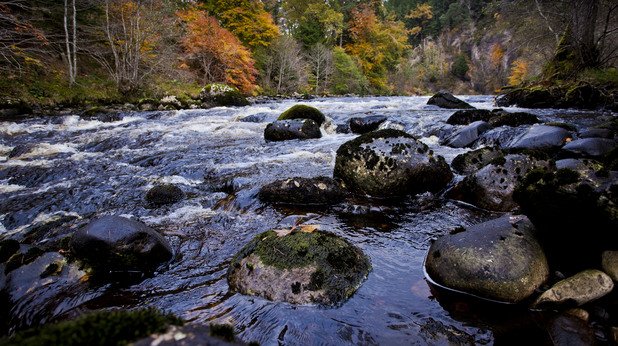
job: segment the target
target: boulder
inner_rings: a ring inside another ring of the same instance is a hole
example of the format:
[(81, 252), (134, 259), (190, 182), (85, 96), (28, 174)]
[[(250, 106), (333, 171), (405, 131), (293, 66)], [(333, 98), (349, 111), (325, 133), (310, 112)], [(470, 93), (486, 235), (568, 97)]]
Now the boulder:
[(602, 271), (591, 269), (577, 273), (573, 276), (560, 281), (555, 284), (548, 290), (543, 293), (534, 303), (534, 307), (544, 307), (569, 306), (579, 306), (602, 297), (610, 293), (614, 286), (612, 279)]
[[(600, 255), (603, 250), (615, 250), (618, 245), (618, 193), (618, 172), (606, 171), (595, 171), (595, 163), (588, 162), (590, 168), (586, 168), (585, 159), (576, 170), (564, 168), (556, 171), (534, 171), (528, 174), (514, 193), (513, 198), (520, 206), (522, 210), (537, 226), (539, 239), (546, 245), (546, 252), (554, 266), (570, 270), (579, 270), (598, 265)], [(560, 160), (560, 166), (566, 164)], [(570, 161), (570, 165), (578, 163)]]
[(466, 175), (471, 174), (476, 172), (496, 159), (504, 157), (504, 152), (494, 147), (484, 147), (461, 154), (454, 158), (451, 165), (454, 171), (459, 174)]
[(441, 108), (454, 109), (473, 109), (474, 107), (463, 101), (455, 97), (451, 94), (446, 92), (438, 92), (429, 99), (427, 103), (429, 105), (433, 105), (437, 106)]
[(459, 110), (457, 111), (447, 119), (446, 123), (452, 125), (467, 125), (474, 122), (479, 121), (483, 121), (487, 122), (493, 115), (492, 111), (484, 109), (467, 109), (463, 110)]
[(434, 156), (427, 146), (405, 132), (397, 130), (378, 130), (358, 137), (343, 144), (337, 151), (334, 176), (340, 179), (354, 192), (382, 198), (396, 197), (429, 191), (434, 192), (441, 190), (450, 182), (453, 176), (447, 163), (442, 156)]
[(277, 120), (307, 119), (313, 120), (319, 127), (325, 122), (326, 118), (323, 113), (316, 108), (309, 106), (300, 104), (292, 107), (288, 109), (281, 114)]
[(489, 164), (465, 178), (454, 187), (448, 194), (450, 198), (467, 202), (488, 210), (497, 211), (510, 211), (518, 207), (513, 198), (513, 193), (517, 185), (529, 171), (538, 168), (550, 169), (550, 162), (546, 160), (540, 160), (526, 155), (518, 154), (511, 154), (504, 157), (499, 157), (495, 159)]
[(306, 139), (310, 139), (321, 138), (322, 135), (318, 124), (312, 120), (306, 119), (296, 119), (292, 120), (281, 120), (268, 124), (264, 131), (264, 137), (266, 141), (281, 141), (297, 139), (305, 140)]
[(579, 138), (605, 138), (610, 139), (614, 138), (614, 134), (611, 130), (607, 129), (597, 128), (590, 128), (592, 129), (587, 129), (580, 132), (578, 135)]
[(533, 125), (529, 130), (519, 137), (514, 139), (506, 146), (510, 149), (556, 149), (561, 147), (574, 136), (571, 132), (563, 128), (554, 126), (540, 125)]
[(71, 247), (75, 256), (83, 260), (102, 274), (109, 272), (138, 271), (149, 272), (154, 270), (162, 264), (172, 259), (173, 253), (170, 245), (164, 237), (148, 226), (140, 222), (117, 216), (104, 216), (92, 221), (75, 233), (71, 242)]
[(200, 92), (199, 97), (201, 101), (211, 105), (222, 106), (246, 106), (250, 104), (243, 94), (236, 88), (224, 84), (214, 83), (205, 86)]
[(350, 129), (353, 133), (362, 134), (377, 130), (379, 126), (387, 120), (387, 116), (374, 115), (376, 116), (372, 116), (362, 117), (363, 118), (357, 117), (351, 118), (349, 123)]
[(184, 192), (180, 188), (175, 185), (171, 184), (160, 184), (152, 187), (147, 193), (145, 198), (148, 203), (155, 205), (159, 205), (172, 204), (178, 202), (184, 198)]
[(431, 245), (425, 260), (426, 273), (434, 282), (445, 287), (487, 299), (503, 302), (518, 303), (532, 295), (548, 278), (549, 270), (543, 250), (534, 237), (534, 225), (524, 216), (506, 216), (470, 227), (461, 232), (440, 237)]
[(233, 258), (228, 271), (228, 281), (232, 290), (245, 294), (260, 296), (273, 301), (283, 301), (295, 304), (308, 304), (335, 305), (350, 297), (366, 277), (371, 268), (369, 260), (360, 250), (343, 239), (327, 232), (317, 231), (311, 227), (305, 230), (302, 226), (300, 230), (288, 229), (268, 231), (257, 236)]
[(617, 142), (613, 139), (597, 138), (586, 138), (574, 140), (566, 144), (562, 149), (562, 150), (568, 154), (579, 156), (588, 157), (601, 157), (606, 155), (612, 151), (617, 146)]
[(516, 126), (536, 124), (540, 122), (537, 116), (529, 113), (521, 112), (510, 112), (502, 111), (500, 112), (493, 113), (493, 116), (488, 121), (490, 125), (494, 127), (505, 126), (518, 127)]
[(260, 190), (259, 197), (262, 201), (281, 204), (306, 205), (324, 205), (335, 204), (339, 202), (345, 197), (345, 193), (338, 182), (331, 178), (326, 177), (306, 178), (296, 177), (287, 179), (279, 180), (264, 186)]
[(445, 145), (455, 148), (462, 148), (470, 146), (473, 143), (479, 138), (481, 134), (491, 129), (493, 127), (484, 121), (476, 121), (458, 130), (444, 141)]
[(604, 251), (602, 254), (602, 267), (603, 271), (611, 277), (613, 281), (618, 282), (618, 251)]
[(551, 108), (556, 107), (557, 102), (559, 101), (559, 97), (554, 96), (549, 90), (542, 88), (517, 88), (500, 95), (496, 99), (496, 105), (500, 107), (518, 106), (524, 108)]

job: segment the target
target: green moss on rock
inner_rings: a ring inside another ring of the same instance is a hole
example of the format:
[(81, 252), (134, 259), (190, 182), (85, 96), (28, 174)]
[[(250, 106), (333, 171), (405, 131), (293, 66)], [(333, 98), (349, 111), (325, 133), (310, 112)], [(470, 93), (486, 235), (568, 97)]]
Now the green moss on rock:
[(313, 120), (320, 126), (326, 119), (323, 113), (316, 108), (309, 106), (300, 104), (292, 107), (288, 109), (281, 114), (277, 120), (307, 119)]
[(163, 313), (155, 309), (142, 309), (131, 311), (104, 311), (88, 314), (69, 321), (65, 321), (17, 333), (13, 337), (0, 340), (0, 346), (17, 345), (32, 346), (44, 345), (48, 346), (59, 345), (65, 346), (80, 345), (125, 345), (154, 333), (164, 332), (169, 325), (182, 325), (182, 320), (173, 315)]

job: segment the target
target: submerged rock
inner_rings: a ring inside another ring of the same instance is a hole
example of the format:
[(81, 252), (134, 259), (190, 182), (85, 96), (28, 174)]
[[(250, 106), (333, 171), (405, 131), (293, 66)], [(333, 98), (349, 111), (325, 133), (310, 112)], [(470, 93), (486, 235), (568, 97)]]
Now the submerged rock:
[(455, 148), (462, 148), (470, 146), (473, 143), (479, 138), (481, 134), (491, 129), (492, 128), (487, 122), (483, 121), (477, 121), (458, 130), (444, 141), (445, 145)]
[(517, 185), (529, 171), (538, 168), (550, 169), (550, 162), (546, 160), (539, 160), (529, 156), (520, 154), (511, 154), (506, 156), (497, 158), (476, 172), (466, 177), (451, 190), (448, 195), (451, 198), (468, 202), (482, 208), (495, 211), (510, 211), (518, 207), (513, 198), (513, 194)]
[(338, 182), (331, 178), (325, 177), (307, 178), (295, 177), (293, 178), (279, 180), (264, 186), (260, 189), (259, 198), (263, 201), (275, 203), (302, 205), (322, 205), (335, 204), (339, 202), (345, 197), (345, 193)]
[(504, 152), (494, 147), (484, 147), (479, 149), (467, 152), (459, 155), (454, 158), (451, 165), (456, 173), (466, 175), (471, 174), (476, 172), (485, 166), (489, 164), (494, 160), (504, 157)]
[(570, 306), (574, 305), (579, 306), (602, 297), (610, 293), (614, 286), (612, 279), (602, 271), (590, 269), (580, 272), (573, 276), (560, 281), (554, 285), (548, 290), (543, 293), (534, 303), (534, 307), (553, 307), (563, 305)]
[(318, 124), (312, 120), (306, 119), (296, 119), (292, 120), (281, 120), (268, 124), (264, 131), (264, 138), (268, 141), (281, 141), (297, 139), (310, 139), (321, 138), (321, 132)]
[(564, 128), (554, 126), (540, 125), (533, 125), (528, 131), (518, 138), (515, 138), (511, 143), (506, 146), (510, 149), (556, 149), (562, 147), (569, 140), (573, 137), (572, 133)]
[(378, 129), (380, 125), (386, 121), (388, 117), (384, 116), (374, 115), (376, 116), (369, 116), (361, 118), (357, 117), (351, 118), (349, 123), (350, 129), (353, 133), (362, 134), (370, 132)]
[(430, 278), (437, 283), (446, 287), (491, 300), (513, 303), (520, 302), (532, 295), (548, 278), (549, 270), (543, 250), (534, 237), (534, 225), (524, 216), (506, 216), (470, 227), (461, 232), (440, 237), (430, 247), (425, 262), (426, 271)]
[(297, 231), (292, 229), (268, 231), (257, 236), (234, 257), (228, 271), (228, 281), (232, 289), (244, 294), (260, 296), (273, 301), (284, 301), (294, 304), (306, 304), (313, 303), (325, 305), (335, 305), (350, 297), (366, 277), (371, 268), (369, 260), (360, 250), (346, 241), (330, 233), (310, 229), (306, 231), (301, 229)]
[(450, 182), (453, 176), (448, 165), (442, 156), (434, 156), (427, 146), (408, 134), (398, 130), (378, 130), (361, 136), (345, 143), (337, 150), (337, 154), (334, 172), (334, 176), (341, 179), (353, 192), (384, 198), (401, 196), (429, 191), (434, 192), (441, 190)]
[(277, 120), (307, 119), (313, 120), (319, 127), (324, 123), (326, 119), (323, 113), (316, 108), (309, 106), (300, 104), (292, 107), (283, 112), (278, 118)]
[(153, 187), (148, 191), (145, 197), (146, 201), (154, 205), (158, 205), (171, 204), (178, 202), (184, 198), (184, 192), (178, 187), (172, 184), (160, 184)]
[(566, 144), (562, 149), (564, 151), (570, 154), (586, 157), (601, 157), (608, 154), (616, 147), (618, 143), (614, 139), (596, 138), (585, 138), (572, 141)]
[(117, 216), (104, 216), (92, 221), (74, 234), (71, 244), (72, 250), (77, 257), (85, 261), (100, 272), (129, 271), (137, 270), (147, 272), (153, 271), (162, 264), (170, 260), (173, 256), (173, 251), (165, 238), (150, 227), (140, 222)]
[(433, 105), (437, 106), (441, 108), (454, 109), (473, 109), (474, 107), (463, 101), (455, 97), (451, 94), (446, 92), (438, 92), (429, 99), (427, 103), (429, 105)]

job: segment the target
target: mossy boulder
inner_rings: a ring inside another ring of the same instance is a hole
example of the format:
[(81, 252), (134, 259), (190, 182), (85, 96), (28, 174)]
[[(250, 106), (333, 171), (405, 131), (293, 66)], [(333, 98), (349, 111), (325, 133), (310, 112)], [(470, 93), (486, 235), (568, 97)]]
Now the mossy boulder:
[(484, 121), (476, 121), (460, 129), (455, 132), (450, 136), (443, 141), (443, 144), (455, 148), (463, 148), (468, 147), (481, 137), (479, 136), (493, 127)]
[(32, 346), (39, 345), (55, 346), (102, 345), (125, 345), (155, 333), (162, 333), (171, 325), (182, 325), (182, 320), (170, 314), (166, 314), (154, 309), (143, 309), (131, 311), (120, 310), (96, 312), (81, 316), (75, 319), (47, 325), (20, 332), (11, 337), (0, 340), (1, 346), (16, 345)]
[(514, 210), (517, 206), (513, 198), (513, 194), (518, 184), (528, 172), (538, 168), (551, 169), (551, 163), (546, 160), (541, 160), (522, 154), (510, 154), (503, 157), (498, 157), (489, 164), (485, 166), (473, 174), (469, 175), (456, 185), (448, 194), (450, 198), (464, 201), (488, 210), (505, 212)]
[(470, 227), (461, 232), (446, 235), (437, 239), (431, 246), (426, 257), (425, 266), (429, 278), (439, 285), (483, 298), (504, 302), (515, 303), (521, 302), (530, 296), (549, 278), (549, 268), (543, 250), (535, 238), (533, 224), (524, 216), (506, 216)]
[(359, 117), (354, 117), (350, 119), (349, 124), (350, 129), (353, 133), (362, 134), (370, 132), (378, 129), (381, 124), (387, 120), (387, 116), (373, 115), (375, 116)]
[(201, 101), (216, 106), (248, 106), (250, 103), (242, 93), (236, 88), (224, 84), (214, 83), (205, 86), (200, 92), (199, 97)]
[(538, 125), (533, 125), (529, 130), (522, 135), (512, 140), (506, 147), (510, 149), (555, 150), (560, 148), (570, 140), (573, 138), (573, 133), (570, 131), (558, 126)]
[(147, 202), (153, 205), (159, 205), (172, 204), (180, 201), (185, 197), (184, 192), (180, 188), (175, 185), (171, 184), (159, 184), (152, 187), (147, 193), (145, 197)]
[(281, 141), (298, 139), (302, 140), (322, 138), (322, 136), (319, 125), (315, 121), (308, 119), (294, 119), (290, 120), (279, 120), (267, 125), (264, 131), (264, 137), (266, 141)]
[(306, 304), (335, 305), (350, 297), (366, 277), (371, 268), (369, 260), (362, 251), (345, 240), (330, 233), (310, 229), (305, 232), (301, 226), (300, 230), (293, 229), (268, 231), (258, 235), (233, 258), (228, 271), (228, 281), (232, 289), (243, 294), (260, 296), (273, 301), (283, 301), (295, 304)]
[(433, 105), (437, 106), (441, 108), (452, 109), (473, 109), (474, 107), (463, 101), (455, 97), (451, 94), (447, 92), (438, 92), (429, 99), (427, 103), (429, 105)]
[(382, 198), (397, 197), (429, 191), (436, 192), (442, 189), (451, 181), (453, 174), (443, 157), (434, 155), (428, 147), (410, 135), (402, 131), (389, 129), (371, 132), (360, 136), (343, 144), (337, 151), (334, 176), (342, 180), (348, 188), (357, 193)]
[(520, 205), (522, 210), (537, 226), (539, 239), (545, 244), (547, 255), (556, 266), (568, 269), (584, 269), (588, 266), (598, 265), (598, 261), (603, 250), (618, 250), (618, 188), (618, 172), (602, 170), (583, 173), (579, 170), (564, 168), (556, 171), (533, 171), (528, 174), (514, 193), (514, 200)]
[(299, 104), (290, 108), (285, 111), (279, 116), (277, 120), (307, 119), (313, 120), (319, 127), (325, 122), (326, 118), (323, 113), (316, 108), (310, 106)]
[(345, 196), (345, 191), (341, 188), (341, 184), (332, 178), (324, 177), (307, 178), (297, 177), (293, 178), (278, 180), (262, 187), (259, 193), (259, 198), (263, 201), (278, 204), (305, 205), (324, 205), (335, 204), (341, 201)]
[(504, 157), (505, 153), (497, 148), (493, 147), (484, 147), (461, 154), (454, 158), (451, 165), (454, 171), (459, 174), (466, 175), (471, 174), (476, 172), (493, 161), (500, 158)]
[(117, 216), (104, 216), (92, 221), (75, 233), (71, 241), (71, 247), (74, 255), (78, 258), (85, 261), (99, 273), (135, 271), (150, 272), (172, 259), (173, 253), (170, 245), (164, 237), (151, 228), (141, 222)]
[(483, 121), (487, 122), (493, 115), (492, 111), (484, 109), (468, 109), (464, 110), (459, 110), (457, 111), (447, 119), (446, 123), (452, 125), (467, 125), (474, 122), (479, 121)]

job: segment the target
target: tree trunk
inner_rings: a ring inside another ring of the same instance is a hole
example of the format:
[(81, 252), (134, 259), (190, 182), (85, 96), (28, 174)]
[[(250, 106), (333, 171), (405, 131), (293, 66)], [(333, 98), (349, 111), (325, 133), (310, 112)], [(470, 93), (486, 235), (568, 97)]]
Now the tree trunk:
[(599, 63), (599, 50), (596, 44), (595, 31), (597, 22), (597, 18), (599, 10), (599, 0), (580, 0), (573, 1), (571, 9), (571, 21), (572, 39), (570, 43), (579, 61), (580, 68), (597, 67)]

